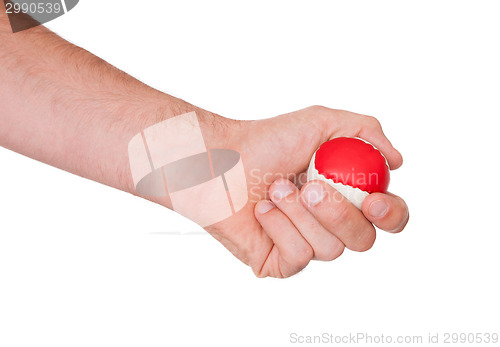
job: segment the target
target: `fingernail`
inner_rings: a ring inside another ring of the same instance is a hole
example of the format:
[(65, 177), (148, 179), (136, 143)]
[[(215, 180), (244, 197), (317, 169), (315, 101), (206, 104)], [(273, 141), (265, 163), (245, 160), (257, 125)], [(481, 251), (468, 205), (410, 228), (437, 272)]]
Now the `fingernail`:
[(278, 200), (284, 199), (286, 197), (292, 193), (293, 193), (293, 189), (290, 185), (285, 182), (281, 182), (274, 184), (272, 196), (273, 199)]
[(275, 207), (275, 206), (272, 202), (265, 200), (260, 202), (259, 201), (257, 208), (257, 212), (261, 214), (264, 214), (271, 210), (271, 209)]
[(318, 184), (309, 184), (311, 185), (307, 186), (303, 194), (303, 196), (305, 200), (308, 205), (313, 207), (320, 203), (323, 199), (325, 194), (323, 188)]
[(374, 217), (379, 218), (384, 216), (387, 212), (389, 207), (387, 203), (385, 201), (381, 200), (377, 200), (373, 202), (372, 202), (369, 207), (369, 214)]

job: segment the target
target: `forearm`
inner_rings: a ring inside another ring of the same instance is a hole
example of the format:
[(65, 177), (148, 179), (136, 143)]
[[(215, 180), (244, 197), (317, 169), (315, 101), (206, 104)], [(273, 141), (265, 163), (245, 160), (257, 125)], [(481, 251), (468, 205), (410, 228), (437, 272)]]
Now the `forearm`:
[(203, 123), (212, 124), (217, 116), (147, 86), (86, 51), (67, 42), (45, 28), (40, 27), (15, 34), (10, 33), (3, 27), (0, 32), (0, 139), (0, 145), (30, 157), (84, 177), (130, 192), (135, 193), (129, 167), (127, 145), (133, 136), (149, 126), (171, 117), (195, 110), (209, 141), (214, 141), (213, 146), (220, 146), (220, 136), (211, 136), (214, 130)]

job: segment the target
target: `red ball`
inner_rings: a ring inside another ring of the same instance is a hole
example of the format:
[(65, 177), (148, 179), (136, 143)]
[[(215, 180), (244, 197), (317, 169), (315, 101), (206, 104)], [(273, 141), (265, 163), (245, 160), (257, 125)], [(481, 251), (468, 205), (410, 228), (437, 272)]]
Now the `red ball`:
[(379, 150), (369, 143), (358, 138), (339, 137), (323, 143), (315, 153), (311, 161), (308, 173), (308, 180), (319, 179), (325, 181), (338, 190), (360, 209), (362, 202), (369, 193), (379, 192), (386, 193), (388, 188), (390, 179), (389, 167), (386, 159)]

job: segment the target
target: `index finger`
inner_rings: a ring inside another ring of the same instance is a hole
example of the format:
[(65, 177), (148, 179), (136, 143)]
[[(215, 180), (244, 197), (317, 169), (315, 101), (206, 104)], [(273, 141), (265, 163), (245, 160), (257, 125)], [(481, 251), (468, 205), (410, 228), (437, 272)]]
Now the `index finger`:
[(399, 168), (403, 162), (402, 154), (396, 149), (394, 147), (384, 133), (380, 122), (374, 117), (342, 110), (338, 110), (336, 113), (342, 117), (342, 127), (345, 133), (345, 136), (357, 136), (369, 142), (379, 150), (384, 155), (388, 162), (390, 169), (393, 170)]
[(396, 149), (394, 147), (384, 133), (382, 127), (380, 123), (376, 118), (369, 116), (364, 116), (358, 135), (360, 138), (364, 139), (369, 142), (379, 150), (384, 155), (388, 162), (390, 169), (394, 170), (402, 166), (403, 160), (401, 153)]

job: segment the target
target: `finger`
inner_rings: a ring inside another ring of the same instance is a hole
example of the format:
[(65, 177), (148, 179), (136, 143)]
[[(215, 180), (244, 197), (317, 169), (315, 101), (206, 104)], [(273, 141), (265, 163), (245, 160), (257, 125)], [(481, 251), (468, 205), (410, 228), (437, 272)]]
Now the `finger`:
[(313, 259), (317, 260), (328, 261), (334, 260), (343, 253), (345, 246), (338, 238), (323, 227), (319, 222), (304, 206), (300, 201), (300, 193), (297, 187), (291, 181), (284, 179), (278, 179), (269, 187), (269, 195), (274, 203), (290, 220), (296, 228), (306, 240), (312, 248), (314, 253)]
[(373, 144), (386, 158), (391, 169), (397, 169), (402, 165), (403, 161), (402, 155), (394, 147), (383, 132), (381, 124), (376, 118), (343, 110), (338, 110), (326, 109), (331, 113), (335, 114), (340, 118), (339, 123), (335, 126), (340, 126), (343, 130), (341, 131), (340, 136), (357, 136)]
[(263, 228), (266, 233), (272, 240), (278, 251), (278, 255), (277, 259), (279, 270), (283, 277), (288, 277), (295, 274), (305, 268), (313, 256), (313, 251), (311, 247), (298, 231), (291, 221), (270, 201), (266, 200), (262, 200), (257, 203), (255, 209), (255, 216)]
[(398, 168), (402, 166), (403, 160), (401, 153), (397, 150), (394, 147), (384, 133), (382, 127), (380, 123), (376, 118), (368, 116), (364, 116), (362, 119), (362, 124), (358, 136), (366, 140), (376, 147), (386, 158), (391, 169), (393, 170)]
[(393, 194), (373, 193), (366, 197), (363, 202), (362, 209), (363, 213), (366, 217), (370, 221), (379, 228), (388, 232), (397, 233), (403, 230), (409, 219), (409, 211), (405, 201), (401, 198)]
[(303, 188), (301, 192), (301, 200), (304, 205), (319, 222), (328, 230), (338, 237), (345, 245), (348, 248), (355, 251), (365, 251), (372, 247), (376, 236), (375, 230), (373, 226), (354, 205), (347, 200), (335, 189), (323, 181), (309, 181)]
[[(341, 110), (336, 110), (320, 106), (315, 106), (307, 108), (315, 114), (321, 114), (326, 116), (327, 121), (322, 128), (331, 136), (336, 135), (335, 137), (342, 136), (357, 136), (369, 142), (379, 149), (386, 158), (391, 169), (397, 169), (402, 165), (403, 161), (402, 155), (393, 146), (385, 135), (379, 122), (376, 118), (347, 111)], [(337, 117), (335, 122), (329, 121), (332, 116)]]

